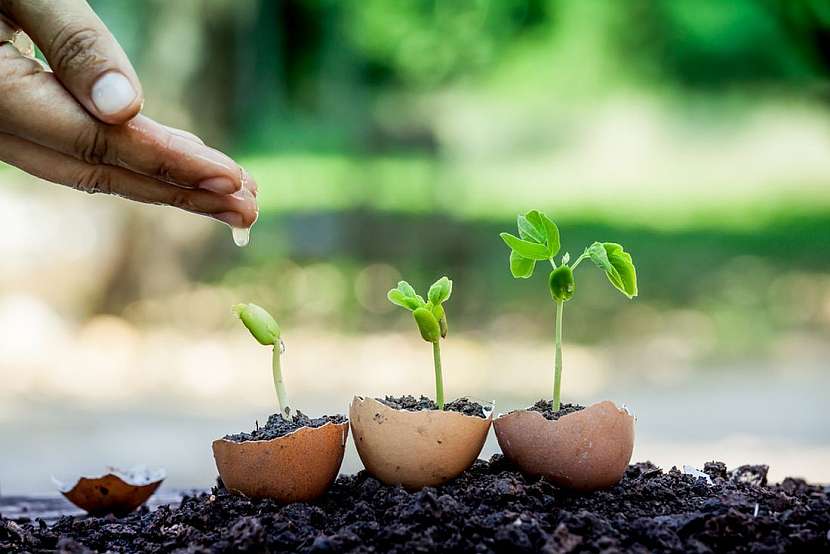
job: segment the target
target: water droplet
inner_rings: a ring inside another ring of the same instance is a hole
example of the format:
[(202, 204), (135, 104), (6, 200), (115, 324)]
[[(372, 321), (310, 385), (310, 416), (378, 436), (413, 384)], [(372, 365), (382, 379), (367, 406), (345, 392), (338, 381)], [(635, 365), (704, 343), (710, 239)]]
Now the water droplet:
[(237, 246), (242, 247), (246, 246), (249, 242), (250, 238), (250, 228), (240, 228), (232, 227), (232, 234), (234, 242)]
[(286, 349), (286, 347), (284, 342), (281, 338), (280, 341), (279, 350), (280, 354), (281, 354), (285, 353)]

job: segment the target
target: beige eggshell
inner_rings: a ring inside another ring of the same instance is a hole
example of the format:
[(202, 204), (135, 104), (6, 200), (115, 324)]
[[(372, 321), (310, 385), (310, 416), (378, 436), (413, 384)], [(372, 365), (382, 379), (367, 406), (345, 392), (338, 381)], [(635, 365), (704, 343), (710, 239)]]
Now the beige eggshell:
[(275, 439), (237, 442), (223, 438), (213, 441), (213, 452), (219, 474), (226, 488), (252, 498), (271, 498), (284, 503), (310, 501), (323, 495), (330, 487), (338, 475), (343, 458), (348, 434), (348, 423), (327, 423), (319, 428), (304, 427)]
[(126, 515), (145, 503), (159, 487), (166, 475), (163, 470), (150, 471), (140, 468), (125, 471), (109, 468), (106, 474), (99, 476), (90, 476), (80, 477), (74, 485), (66, 485), (53, 478), (61, 493), (75, 505), (93, 515), (103, 515), (107, 514)]
[(622, 478), (632, 455), (634, 439), (634, 417), (610, 401), (603, 401), (579, 411), (564, 416), (557, 420), (548, 420), (540, 413), (532, 411), (517, 411), (498, 417), (494, 422), (494, 427), (499, 444), (506, 458), (526, 474), (544, 477), (555, 484), (572, 489), (587, 491), (610, 487), (618, 483)]
[(440, 485), (459, 475), (473, 464), (483, 447), (492, 420), (492, 410), (486, 419), (457, 412), (433, 410), (413, 411), (392, 408), (374, 399), (355, 396), (351, 404), (349, 413), (355, 445), (363, 463), (369, 473), (388, 485), (400, 484), (411, 490)]

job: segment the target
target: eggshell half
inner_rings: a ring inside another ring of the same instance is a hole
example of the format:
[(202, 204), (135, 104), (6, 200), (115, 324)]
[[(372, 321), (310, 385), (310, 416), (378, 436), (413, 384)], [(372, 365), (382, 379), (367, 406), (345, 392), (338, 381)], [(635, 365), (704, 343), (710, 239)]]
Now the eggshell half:
[(348, 432), (348, 422), (338, 424), (328, 423), (318, 428), (304, 427), (284, 436), (268, 440), (235, 442), (224, 438), (213, 441), (213, 452), (219, 474), (226, 488), (252, 498), (271, 498), (284, 503), (309, 501), (322, 496), (336, 479), (343, 459)]
[(619, 482), (622, 478), (632, 455), (634, 439), (634, 418), (628, 411), (618, 408), (612, 401), (603, 401), (579, 411), (564, 416), (557, 420), (548, 420), (540, 413), (532, 411), (517, 411), (497, 418), (494, 422), (494, 427), (499, 444), (506, 458), (526, 474), (544, 477), (554, 483), (567, 488), (586, 491), (606, 488)]
[(355, 396), (350, 406), (349, 415), (356, 448), (363, 463), (369, 473), (384, 483), (390, 485), (400, 484), (411, 490), (440, 485), (459, 475), (473, 464), (483, 447), (492, 419), (492, 408), (485, 418), (466, 415), (458, 412), (433, 410), (413, 411), (392, 408), (374, 399)]
[(158, 488), (166, 476), (164, 469), (149, 470), (143, 467), (138, 467), (128, 470), (121, 470), (114, 468), (108, 468), (105, 474), (98, 476), (82, 476), (72, 484), (63, 483), (53, 477), (53, 481), (63, 495), (75, 505), (93, 515), (102, 515), (106, 514), (125, 515), (133, 511), (146, 502)]

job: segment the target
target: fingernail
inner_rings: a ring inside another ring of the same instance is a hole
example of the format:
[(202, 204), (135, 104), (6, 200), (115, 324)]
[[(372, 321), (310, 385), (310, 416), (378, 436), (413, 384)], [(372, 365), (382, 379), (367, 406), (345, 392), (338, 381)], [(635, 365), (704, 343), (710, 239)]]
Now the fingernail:
[(211, 214), (211, 218), (212, 217), (227, 224), (232, 227), (243, 227), (243, 220), (242, 215), (236, 212), (220, 212), (222, 213)]
[(202, 181), (198, 184), (198, 188), (208, 190), (220, 194), (230, 194), (236, 192), (237, 188), (234, 182), (230, 178), (224, 177), (212, 177), (214, 178), (209, 178)]
[(92, 100), (96, 107), (102, 114), (109, 115), (113, 115), (119, 113), (129, 106), (135, 101), (137, 94), (132, 85), (126, 77), (120, 73), (112, 71), (101, 76), (93, 85), (91, 94)]

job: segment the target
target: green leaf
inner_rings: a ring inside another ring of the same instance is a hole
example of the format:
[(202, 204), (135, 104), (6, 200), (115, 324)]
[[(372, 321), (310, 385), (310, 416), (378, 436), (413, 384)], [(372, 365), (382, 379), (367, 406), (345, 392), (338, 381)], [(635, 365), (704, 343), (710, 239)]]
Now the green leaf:
[(274, 345), (278, 344), (280, 337), (280, 329), (278, 324), (274, 318), (264, 308), (252, 303), (246, 304), (238, 304), (233, 307), (233, 311), (258, 342), (263, 345)]
[(518, 254), (515, 250), (511, 250), (509, 261), (511, 272), (514, 278), (528, 278), (532, 276), (535, 266), (535, 260), (525, 258)]
[(604, 243), (605, 248), (610, 262), (618, 274), (619, 281), (619, 285), (613, 282), (614, 286), (630, 299), (636, 297), (638, 294), (636, 271), (631, 255), (625, 251), (621, 245), (614, 243)]
[(560, 237), (557, 225), (548, 217), (544, 214), (539, 212), (540, 219), (546, 230), (545, 234), (550, 258), (554, 256), (560, 251)]
[(439, 305), (449, 299), (452, 292), (452, 281), (446, 276), (444, 276), (432, 284), (428, 292), (428, 300), (435, 305)]
[(595, 241), (588, 249), (588, 253), (591, 259), (598, 267), (604, 271), (611, 271), (613, 268), (608, 257), (607, 252), (603, 244)]
[(432, 307), (432, 312), (435, 318), (438, 320), (441, 334), (441, 337), (446, 337), (448, 332), (448, 328), (446, 314), (443, 305), (439, 304)]
[(552, 298), (556, 301), (563, 302), (570, 300), (573, 296), (575, 291), (575, 283), (572, 269), (566, 265), (562, 265), (551, 272), (549, 276), (549, 286)]
[(636, 278), (636, 271), (630, 254), (624, 251), (623, 247), (616, 243), (603, 243), (595, 242), (588, 249), (589, 256), (596, 265), (605, 272), (609, 282), (629, 299), (636, 297), (638, 294)]
[(404, 281), (399, 281), (398, 285), (398, 289), (404, 296), (413, 298), (417, 296), (416, 292), (412, 286), (408, 282)]
[(546, 228), (542, 223), (538, 212), (531, 211), (526, 214), (517, 216), (517, 224), (520, 236), (522, 239), (543, 244), (546, 242)]
[(413, 315), (415, 319), (422, 337), (426, 342), (437, 342), (441, 336), (441, 331), (439, 322), (430, 310), (424, 307), (413, 310)]
[(548, 247), (544, 245), (523, 240), (508, 233), (501, 233), (500, 236), (507, 245), (521, 256), (533, 260), (546, 260), (550, 257), (548, 252)]
[(388, 292), (387, 297), (391, 303), (412, 311), (424, 305), (423, 301), (419, 301), (419, 297), (407, 297), (400, 289), (396, 288), (397, 289), (392, 289)]

